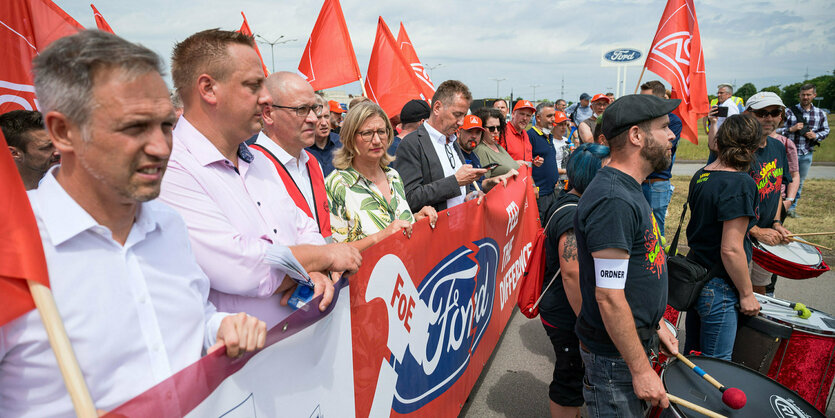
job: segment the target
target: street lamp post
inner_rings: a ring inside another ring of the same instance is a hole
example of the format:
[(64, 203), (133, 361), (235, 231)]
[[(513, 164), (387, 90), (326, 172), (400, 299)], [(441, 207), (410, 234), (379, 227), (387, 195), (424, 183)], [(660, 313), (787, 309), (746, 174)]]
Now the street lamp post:
[(428, 70), (429, 74), (428, 74), (431, 81), (432, 77), (432, 70), (443, 66), (443, 64), (441, 63), (434, 65), (430, 65), (423, 63), (422, 62), (423, 67)]
[(499, 86), (500, 82), (506, 80), (506, 78), (489, 78), (492, 80), (496, 81), (497, 86), (496, 95), (497, 100), (499, 97)]
[(262, 36), (256, 33), (255, 38), (260, 40), (259, 42), (270, 45), (271, 49), (271, 59), (272, 67), (271, 72), (275, 72), (274, 55), (274, 49), (275, 45), (277, 45), (295, 41), (298, 39), (291, 39), (281, 40), (286, 36), (282, 35), (273, 41), (270, 41)]
[(533, 98), (532, 102), (536, 103), (536, 88), (541, 86), (541, 84), (531, 84), (533, 85), (528, 85), (533, 88)]

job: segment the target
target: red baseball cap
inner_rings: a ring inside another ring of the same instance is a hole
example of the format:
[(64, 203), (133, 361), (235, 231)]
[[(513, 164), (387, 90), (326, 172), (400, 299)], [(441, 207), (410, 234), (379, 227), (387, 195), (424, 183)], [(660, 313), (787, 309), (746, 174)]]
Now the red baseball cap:
[(605, 99), (607, 102), (611, 103), (611, 98), (610, 98), (604, 94), (597, 94), (592, 98), (591, 102), (595, 102), (596, 101)]
[(487, 131), (482, 125), (482, 120), (478, 116), (474, 115), (466, 115), (461, 129), (464, 130), (479, 129), (483, 131)]
[(527, 108), (535, 112), (537, 110), (536, 109), (530, 101), (526, 100), (518, 100), (513, 110), (514, 112), (518, 110)]
[(557, 110), (555, 113), (555, 119), (554, 123), (555, 125), (567, 120), (568, 120), (568, 118), (566, 114), (562, 111)]
[(339, 113), (345, 113), (345, 111), (338, 102), (333, 100), (329, 100), (329, 110), (330, 112)]

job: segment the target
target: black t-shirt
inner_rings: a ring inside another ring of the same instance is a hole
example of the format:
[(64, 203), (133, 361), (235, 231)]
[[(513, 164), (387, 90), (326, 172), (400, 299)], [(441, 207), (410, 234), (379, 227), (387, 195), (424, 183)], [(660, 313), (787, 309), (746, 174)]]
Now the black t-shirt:
[[(545, 276), (543, 282), (543, 292), (553, 276), (560, 267), (560, 259), (558, 247), (560, 237), (569, 230), (573, 230), (576, 206), (564, 206), (568, 204), (577, 204), (580, 197), (572, 193), (561, 194), (556, 202), (551, 205), (546, 216), (546, 220), (554, 216), (547, 225), (545, 243), (544, 241), (546, 259)], [(562, 281), (562, 276), (560, 273), (545, 293), (540, 304), (540, 314), (543, 321), (552, 326), (560, 329), (573, 331), (576, 320), (576, 316), (568, 301)], [(562, 206), (562, 210), (556, 211)]]
[(768, 136), (766, 147), (757, 150), (749, 173), (754, 180), (758, 190), (759, 200), (756, 213), (758, 217), (757, 226), (763, 228), (770, 228), (781, 203), (781, 184), (791, 182), (785, 147), (776, 139)]
[(604, 167), (599, 171), (580, 199), (575, 220), (575, 234), (577, 241), (580, 270), (580, 286), (583, 299), (581, 311), (576, 327), (577, 336), (589, 350), (597, 354), (607, 356), (620, 356), (619, 352), (607, 334), (595, 297), (596, 285), (594, 261), (591, 254), (611, 247), (627, 251), (630, 255), (624, 292), (634, 318), (623, 318), (624, 322), (634, 320), (635, 328), (655, 329), (665, 310), (668, 290), (666, 256), (661, 244), (659, 229), (653, 213), (642, 192), (641, 185), (630, 176), (614, 168)]
[[(689, 203), (691, 217), (686, 230), (689, 249), (688, 258), (709, 269), (716, 265), (715, 276), (729, 279), (723, 265), (720, 252), (723, 222), (741, 217), (750, 217), (746, 231), (756, 224), (755, 208), (758, 202), (757, 187), (751, 176), (744, 172), (709, 171), (702, 168), (696, 172), (690, 182)], [(751, 243), (746, 234), (744, 238), (744, 247), (747, 259), (750, 263), (752, 255)]]

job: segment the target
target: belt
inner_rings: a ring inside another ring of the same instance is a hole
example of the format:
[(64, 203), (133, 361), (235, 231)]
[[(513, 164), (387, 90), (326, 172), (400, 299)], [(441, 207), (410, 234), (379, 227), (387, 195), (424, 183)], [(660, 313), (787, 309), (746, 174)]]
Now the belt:
[(641, 183), (644, 184), (652, 184), (657, 182), (668, 181), (670, 180), (668, 179), (656, 178), (652, 178), (650, 179), (646, 179)]

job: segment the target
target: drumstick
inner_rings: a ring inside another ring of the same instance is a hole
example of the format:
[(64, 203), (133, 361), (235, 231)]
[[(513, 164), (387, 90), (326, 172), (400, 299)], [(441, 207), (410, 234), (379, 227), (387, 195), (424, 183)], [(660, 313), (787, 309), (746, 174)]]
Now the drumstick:
[(747, 399), (745, 394), (742, 390), (735, 388), (727, 388), (711, 376), (680, 353), (676, 352), (676, 357), (690, 368), (696, 373), (713, 385), (723, 393), (722, 398), (723, 403), (724, 403), (733, 409), (739, 409), (745, 406)]
[(811, 315), (811, 311), (802, 303), (797, 303), (789, 302), (773, 298), (763, 301), (763, 303), (771, 303), (782, 306), (787, 307), (797, 312), (797, 316), (807, 320)]
[(804, 240), (795, 238), (791, 235), (789, 235), (788, 238), (790, 241), (797, 242), (814, 246), (820, 248), (832, 251), (832, 248)]
[(677, 404), (697, 412), (709, 417), (716, 418), (727, 418), (726, 416), (722, 415), (703, 407), (693, 403), (680, 398), (674, 395), (667, 393), (667, 396), (670, 401)]
[(835, 230), (831, 232), (824, 232), (806, 233), (788, 234), (789, 237), (795, 237), (812, 236), (827, 235), (831, 235), (835, 234)]

